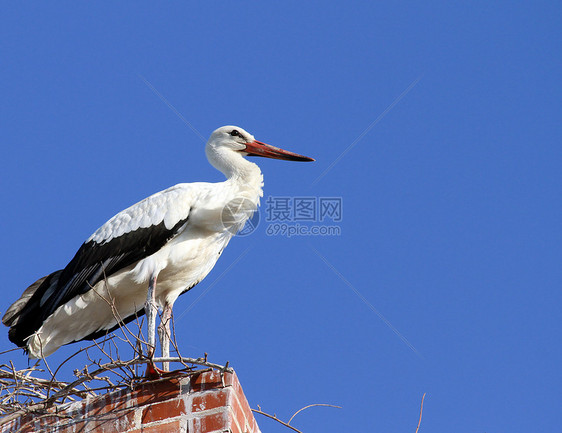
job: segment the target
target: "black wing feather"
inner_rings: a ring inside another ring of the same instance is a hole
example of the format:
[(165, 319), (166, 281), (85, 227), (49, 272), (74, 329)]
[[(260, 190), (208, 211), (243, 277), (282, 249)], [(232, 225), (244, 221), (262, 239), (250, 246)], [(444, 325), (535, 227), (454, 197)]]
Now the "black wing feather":
[[(27, 303), (21, 307), (12, 320), (13, 324), (8, 335), (11, 341), (21, 347), (26, 346), (26, 339), (40, 328), (44, 321), (58, 308), (77, 296), (85, 293), (100, 281), (148, 256), (154, 254), (168, 241), (175, 236), (188, 220), (187, 217), (179, 222), (171, 229), (167, 229), (163, 221), (159, 224), (126, 233), (107, 242), (98, 243), (93, 241), (89, 241), (84, 243), (70, 262), (58, 275), (58, 279), (53, 287), (52, 278), (47, 278), (37, 287)], [(125, 322), (132, 320), (134, 317), (126, 318)]]

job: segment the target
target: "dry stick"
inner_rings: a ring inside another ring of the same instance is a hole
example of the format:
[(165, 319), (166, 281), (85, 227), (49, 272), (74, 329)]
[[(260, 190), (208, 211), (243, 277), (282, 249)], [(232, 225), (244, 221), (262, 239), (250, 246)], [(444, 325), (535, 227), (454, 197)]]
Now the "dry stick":
[[(141, 350), (137, 350), (137, 346), (133, 345), (128, 336), (127, 335), (127, 331), (134, 338), (137, 343), (140, 341), (145, 344), (149, 344), (145, 340), (140, 338), (142, 334), (142, 328), (139, 327), (139, 334), (136, 335), (132, 333), (124, 323), (122, 318), (119, 313), (115, 305), (115, 298), (107, 299), (103, 296), (90, 285), (90, 286), (98, 296), (99, 296), (110, 306), (113, 316), (120, 328), (126, 341), (133, 349), (134, 353), (142, 357), (142, 345)], [(104, 280), (109, 296), (110, 294), (109, 289), (107, 283), (107, 277), (104, 270)], [(137, 310), (135, 314), (138, 323)]]
[(254, 412), (272, 419), (285, 426), (285, 427), (289, 427), (290, 429), (296, 431), (297, 433), (301, 433), (303, 432), (298, 429), (297, 429), (288, 423), (280, 420), (275, 414), (271, 415), (261, 410), (261, 408), (259, 409), (251, 409), (253, 413)]
[(146, 342), (146, 339), (142, 331), (144, 323), (144, 317), (139, 319), (138, 312), (137, 310), (135, 313), (135, 319), (138, 331), (138, 332), (135, 338), (136, 338), (136, 345), (138, 349), (138, 354), (139, 352), (142, 356), (142, 349), (141, 342)]
[[(138, 375), (136, 374), (136, 370), (134, 369), (130, 366), (126, 366), (125, 368), (126, 370), (125, 374), (127, 375), (128, 379), (128, 384), (131, 385), (132, 383)], [(117, 345), (113, 340), (112, 342), (115, 348), (116, 358), (117, 359), (121, 359), (120, 356), (119, 349)], [(141, 355), (142, 357), (142, 353), (141, 351)]]
[[(149, 344), (145, 341), (144, 337), (141, 339), (139, 334), (135, 335), (119, 317), (119, 327), (124, 336), (126, 341), (138, 356), (143, 356), (142, 349), (142, 343)], [(131, 335), (135, 340), (137, 344), (133, 344), (127, 335), (127, 333)], [(140, 345), (137, 343), (140, 341)]]
[[(173, 310), (170, 319), (172, 323), (171, 327), (171, 331), (173, 338), (170, 338), (173, 347), (175, 351), (180, 359), (187, 359), (182, 357), (177, 340), (177, 334), (175, 328), (175, 320)], [(228, 360), (225, 365), (220, 368), (223, 371), (234, 371), (230, 368), (228, 368), (229, 362)], [(208, 364), (206, 351), (204, 354), (204, 358), (198, 358), (199, 360), (202, 359), (205, 364)], [(186, 362), (182, 361), (183, 365), (188, 368), (193, 368), (188, 366)]]
[[(55, 371), (51, 380), (51, 383), (55, 381), (55, 377), (58, 373), (63, 365), (71, 359), (85, 350), (87, 354), (87, 350), (95, 346), (95, 344), (91, 345), (80, 349), (78, 351), (68, 357), (59, 365)], [(109, 337), (108, 338), (108, 339), (112, 339), (115, 337), (113, 336)], [(49, 394), (49, 389), (47, 391), (47, 397)], [(50, 388), (51, 384), (49, 387)]]
[(302, 408), (295, 412), (288, 422), (281, 421), (275, 414), (272, 415), (262, 411), (260, 406), (258, 404), (258, 409), (251, 409), (251, 411), (265, 416), (276, 421), (285, 426), (299, 433), (303, 433), (291, 425), (289, 424), (297, 414), (302, 411), (308, 408), (316, 406), (321, 406), (339, 408), (343, 408), (335, 405), (327, 404), (312, 404)]
[(20, 381), (23, 382), (21, 385), (25, 385), (25, 382), (29, 382), (35, 386), (44, 388), (52, 386), (58, 388), (62, 388), (68, 385), (66, 382), (62, 382), (58, 381), (53, 382), (50, 380), (32, 377), (33, 376), (24, 375), (20, 372), (16, 371), (16, 377), (14, 377), (13, 373), (0, 369), (0, 383), (10, 386), (18, 386), (21, 384), (14, 384), (1, 380), (3, 378), (9, 378), (15, 380), (19, 377)]
[(426, 393), (424, 393), (422, 397), (420, 410), (420, 414), (418, 424), (415, 433), (418, 433), (419, 428), (421, 423), (422, 418), (423, 406), (424, 400)]
[[(111, 309), (114, 318), (119, 326), (120, 329), (123, 333), (124, 337), (129, 344), (135, 349), (135, 347), (128, 338), (127, 333), (122, 330), (124, 329), (130, 333), (134, 338), (139, 338), (133, 334), (127, 327), (123, 322), (122, 318), (119, 313), (115, 305), (115, 299), (113, 298), (110, 300), (103, 296), (96, 290), (91, 286), (90, 286), (98, 296), (108, 304)], [(104, 273), (104, 277), (107, 285), (107, 279)]]
[(42, 359), (50, 374), (53, 376), (53, 374), (48, 363), (43, 355), (43, 347), (41, 338), (39, 334), (37, 334), (39, 341), (40, 350), (41, 358)]
[[(118, 312), (114, 302), (109, 301), (105, 298), (101, 297), (110, 305), (114, 317), (119, 326), (124, 338), (116, 337), (120, 340), (127, 343), (131, 348), (134, 354), (139, 358), (143, 358), (144, 356), (142, 349), (142, 344), (148, 345), (142, 334), (142, 321), (139, 325), (139, 319), (136, 311), (135, 313), (136, 321), (139, 330), (136, 335), (132, 332), (124, 322)], [(112, 371), (115, 375), (120, 376), (123, 382), (128, 384), (129, 387), (132, 387), (133, 382), (138, 375), (138, 371), (135, 364), (135, 370), (129, 365), (118, 368), (124, 373), (125, 377), (119, 375), (116, 371)], [(120, 360), (119, 350), (114, 341), (117, 360)], [(133, 344), (127, 334), (129, 334), (134, 340), (136, 344)], [(106, 353), (105, 354), (112, 362), (114, 359)], [(97, 296), (101, 296), (99, 292)]]
[(10, 360), (10, 364), (12, 371), (13, 376), (15, 384), (16, 389), (18, 386), (17, 373), (13, 364), (12, 360)]
[[(99, 346), (97, 342), (94, 342), (94, 344), (85, 348), (79, 350), (64, 360), (57, 368), (53, 374), (47, 362), (43, 356), (42, 346), (42, 342), (40, 337), (39, 337), (41, 356), (44, 362), (52, 377), (51, 383), (55, 381), (56, 374), (57, 374), (62, 366), (67, 362), (78, 354), (85, 350), (86, 350), (86, 354), (88, 349), (94, 346)], [(95, 290), (93, 286), (89, 284), (90, 288), (99, 296), (105, 301), (109, 304), (113, 313), (115, 310), (114, 303), (109, 301)], [(105, 339), (104, 342), (109, 339), (115, 338), (112, 336)], [(47, 397), (50, 392), (50, 385), (47, 391)], [(104, 272), (104, 278), (106, 278)]]
[[(138, 337), (135, 337), (133, 333), (129, 331), (117, 309), (115, 305), (115, 298), (113, 297), (109, 300), (101, 295), (96, 291), (95, 293), (103, 299), (111, 308), (112, 314), (124, 336), (129, 345), (135, 350), (135, 348), (129, 339), (127, 335), (123, 330), (123, 328), (130, 333), (133, 337), (138, 339)], [(105, 268), (104, 270), (104, 280), (108, 294), (111, 296), (107, 280), (107, 277), (105, 273)]]
[[(142, 343), (147, 341), (146, 340), (143, 334), (142, 330), (144, 322), (144, 318), (139, 319), (138, 312), (137, 310), (135, 313), (135, 321), (138, 331), (135, 337), (135, 342), (134, 353), (137, 353), (139, 358), (144, 356)], [(136, 377), (140, 375), (138, 366), (135, 365), (133, 373)]]
[(45, 399), (46, 397), (46, 395), (41, 393), (40, 391), (28, 389), (29, 390), (21, 391), (20, 390), (19, 395), (22, 396), (33, 398)]
[[(139, 325), (139, 332), (136, 336), (123, 322), (119, 316), (117, 311), (114, 307), (112, 310), (115, 318), (118, 322), (119, 326), (125, 337), (127, 342), (134, 352), (139, 358), (144, 356), (142, 349), (142, 344), (149, 345), (145, 340), (140, 338), (142, 334), (142, 329)], [(135, 339), (137, 344), (135, 345), (131, 342), (125, 331), (126, 331)], [(138, 315), (137, 317), (137, 324), (138, 322)]]
[(0, 356), (1, 355), (14, 351), (22, 349), (19, 347), (14, 348), (10, 349), (0, 352)]
[(171, 319), (170, 319), (172, 322), (171, 330), (172, 328), (173, 340), (172, 338), (173, 343), (172, 343), (174, 348), (179, 356), (181, 356), (179, 352), (177, 341), (177, 336), (175, 328), (175, 320), (173, 311), (172, 310)]
[(13, 376), (15, 384), (14, 386), (14, 390), (10, 395), (10, 397), (16, 395), (14, 396), (18, 396), (19, 392), (19, 384), (17, 378), (17, 374), (12, 361), (10, 359), (10, 364), (12, 371)]
[[(95, 380), (101, 382), (105, 382), (111, 387), (117, 388), (117, 386), (123, 386), (130, 387), (132, 382), (135, 378), (134, 372), (131, 371), (131, 375), (129, 375), (129, 371), (125, 370), (122, 366), (120, 366), (113, 369), (109, 370), (110, 373), (116, 376), (119, 381), (117, 384), (113, 384), (108, 375), (103, 377), (97, 376), (91, 376), (91, 381)], [(115, 359), (108, 357), (111, 362), (121, 361), (120, 358)], [(101, 363), (94, 361), (91, 365), (101, 366)], [(117, 370), (121, 370), (120, 374)], [(91, 390), (93, 388), (88, 388)]]
[(293, 415), (289, 420), (287, 423), (288, 425), (298, 413), (308, 408), (315, 406), (321, 406), (328, 407), (339, 408), (341, 409), (342, 407), (340, 406), (328, 404), (311, 404), (300, 409), (296, 412)]
[[(124, 372), (125, 376), (123, 376), (115, 371), (116, 370), (112, 370), (112, 374), (113, 373), (117, 376), (122, 378), (120, 379), (126, 380), (130, 379), (127, 374), (127, 372)], [(105, 352), (103, 348), (96, 344), (96, 345), (101, 352), (111, 361), (114, 361), (114, 359), (109, 355)], [(100, 364), (98, 363), (93, 363), (99, 367)], [(116, 359), (119, 360), (119, 358)], [(122, 370), (121, 367), (120, 370)]]
[[(139, 358), (143, 357), (142, 349), (140, 347), (141, 343), (139, 337), (132, 333), (132, 331), (124, 324), (122, 322), (120, 317), (113, 316), (118, 322), (120, 330), (125, 335), (125, 339), (115, 335), (118, 339), (128, 344), (132, 349), (134, 354)], [(123, 375), (119, 374), (115, 371), (111, 372), (122, 379), (123, 383), (126, 383), (130, 387), (137, 376), (136, 371), (128, 365), (119, 368), (123, 373)], [(101, 352), (111, 361), (117, 360), (121, 361), (121, 357), (119, 353), (119, 348), (113, 339), (111, 340), (109, 346), (109, 353), (106, 352), (103, 347), (100, 347)], [(125, 330), (132, 335), (136, 342), (136, 347), (126, 335)], [(112, 343), (115, 351), (115, 356), (113, 356)], [(107, 339), (103, 341), (105, 345)], [(99, 363), (95, 364), (99, 366)]]
[[(142, 323), (139, 327), (139, 333), (136, 335), (133, 334), (124, 323), (120, 315), (115, 306), (114, 298), (108, 299), (102, 295), (90, 285), (90, 286), (95, 293), (111, 307), (112, 313), (120, 328), (127, 342), (133, 350), (139, 357), (143, 357), (142, 348), (142, 343), (147, 344), (147, 342), (140, 338), (142, 335)], [(136, 339), (137, 345), (133, 345), (133, 344), (127, 336), (127, 332)], [(178, 354), (180, 359), (182, 358), (179, 352), (177, 345), (174, 340), (173, 344), (175, 349)], [(104, 278), (107, 288), (107, 278), (104, 270)], [(138, 325), (138, 316), (136, 316), (137, 320)], [(189, 366), (184, 364), (187, 368)], [(139, 346), (139, 340), (141, 343)], [(112, 357), (107, 357), (110, 359)], [(107, 291), (109, 292), (109, 288)]]
[[(135, 354), (141, 359), (144, 355), (142, 349), (142, 344), (148, 345), (142, 333), (142, 320), (139, 324), (138, 312), (135, 312), (136, 323), (139, 331), (136, 335), (133, 333), (123, 321), (116, 308), (114, 302), (109, 302), (106, 298), (102, 297), (110, 306), (112, 310), (112, 313), (117, 322), (122, 333), (123, 333), (124, 339), (117, 336), (118, 339), (129, 344)], [(129, 369), (129, 373), (133, 376), (137, 376), (138, 371), (134, 370), (129, 366), (124, 367)], [(114, 343), (117, 356), (117, 359), (120, 359), (117, 345)], [(127, 333), (131, 335), (136, 344), (132, 343), (127, 334)], [(128, 379), (132, 382), (133, 378), (131, 377)], [(100, 297), (102, 296), (96, 292)]]
[[(191, 364), (203, 366), (217, 369), (222, 371), (233, 372), (233, 369), (228, 367), (206, 361), (201, 358), (193, 359), (195, 358), (179, 357), (167, 357), (165, 358), (161, 357), (159, 358), (154, 358), (152, 361), (155, 363), (166, 362), (176, 362), (184, 364)], [(140, 359), (138, 363), (147, 363), (152, 360), (147, 359)]]
[[(171, 324), (171, 330), (172, 336), (170, 336), (170, 340), (173, 347), (175, 351), (180, 358), (182, 358), (181, 354), (180, 353), (179, 347), (177, 343), (177, 339), (175, 329), (175, 323), (173, 311), (172, 311), (170, 319), (172, 323)], [(181, 363), (186, 367), (190, 368), (189, 367), (186, 363)], [(227, 367), (228, 363), (228, 361), (226, 366), (225, 364), (225, 368)], [(206, 358), (205, 361), (206, 363)]]

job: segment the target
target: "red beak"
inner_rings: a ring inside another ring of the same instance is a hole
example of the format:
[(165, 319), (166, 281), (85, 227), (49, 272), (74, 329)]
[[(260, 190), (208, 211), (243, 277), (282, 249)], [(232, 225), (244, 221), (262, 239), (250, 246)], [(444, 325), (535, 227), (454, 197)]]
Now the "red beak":
[(256, 140), (252, 142), (246, 143), (246, 148), (243, 152), (247, 153), (250, 156), (257, 156), (270, 158), (283, 160), (298, 161), (314, 161), (314, 159), (288, 151), (272, 146)]

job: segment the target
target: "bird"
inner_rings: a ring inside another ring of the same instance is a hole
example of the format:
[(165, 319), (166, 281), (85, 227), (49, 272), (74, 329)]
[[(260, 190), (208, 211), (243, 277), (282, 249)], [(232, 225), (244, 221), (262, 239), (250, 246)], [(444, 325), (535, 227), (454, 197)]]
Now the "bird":
[[(263, 175), (257, 164), (248, 160), (247, 155), (293, 161), (314, 161), (314, 159), (275, 147), (256, 140), (253, 135), (239, 127), (230, 125), (217, 128), (211, 135), (205, 146), (205, 153), (210, 164), (225, 175), (226, 181), (214, 183), (201, 182), (181, 183), (154, 194), (116, 214), (92, 234), (80, 247), (73, 258), (65, 267), (37, 280), (7, 310), (1, 322), (9, 328), (9, 340), (24, 350), (31, 359), (46, 358), (64, 345), (79, 341), (100, 338), (143, 315), (147, 316), (147, 337), (148, 353), (153, 357), (158, 333), (163, 357), (169, 357), (170, 323), (174, 303), (180, 295), (190, 290), (206, 277), (231, 239), (257, 209), (263, 193)], [(156, 319), (159, 309), (161, 313), (159, 326), (156, 332)]]

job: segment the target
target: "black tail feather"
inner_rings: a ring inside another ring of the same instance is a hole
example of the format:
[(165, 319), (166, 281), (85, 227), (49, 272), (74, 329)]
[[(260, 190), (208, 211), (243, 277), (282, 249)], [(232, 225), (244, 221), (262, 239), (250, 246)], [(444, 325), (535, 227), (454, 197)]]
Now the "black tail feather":
[(26, 342), (27, 338), (39, 329), (43, 322), (43, 318), (41, 312), (41, 300), (43, 296), (52, 285), (57, 283), (60, 274), (63, 270), (58, 270), (45, 277), (41, 278), (27, 288), (23, 293), (20, 298), (13, 303), (7, 310), (2, 319), (2, 323), (10, 328), (8, 335), (11, 342), (20, 347), (26, 347)]

